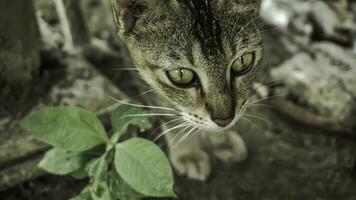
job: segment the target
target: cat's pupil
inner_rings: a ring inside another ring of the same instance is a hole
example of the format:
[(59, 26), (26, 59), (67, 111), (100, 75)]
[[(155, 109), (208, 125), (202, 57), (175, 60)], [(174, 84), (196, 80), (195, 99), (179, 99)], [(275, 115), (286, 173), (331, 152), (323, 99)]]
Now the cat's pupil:
[(180, 79), (183, 79), (183, 70), (181, 68), (179, 71), (179, 75)]
[(183, 69), (177, 69), (168, 71), (167, 74), (168, 78), (172, 81), (171, 82), (177, 86), (181, 86), (186, 87), (193, 83), (194, 81), (195, 76), (194, 72), (188, 69), (187, 69), (181, 68)]
[(246, 65), (244, 61), (244, 56), (241, 56), (240, 58), (241, 66), (245, 66)]
[(240, 57), (233, 63), (232, 67), (232, 71), (233, 75), (238, 76), (239, 76), (243, 75), (247, 73), (254, 67), (255, 63), (255, 54), (253, 53), (249, 53)]

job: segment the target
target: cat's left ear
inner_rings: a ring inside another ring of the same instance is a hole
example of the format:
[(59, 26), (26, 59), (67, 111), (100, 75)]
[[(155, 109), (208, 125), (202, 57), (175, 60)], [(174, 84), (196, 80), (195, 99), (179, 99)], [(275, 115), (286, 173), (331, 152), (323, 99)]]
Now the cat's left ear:
[(159, 0), (111, 0), (114, 13), (114, 16), (117, 24), (119, 28), (119, 31), (121, 34), (125, 34), (130, 32), (134, 29), (137, 24), (136, 23), (141, 17), (155, 9), (158, 5), (158, 1), (161, 1)]

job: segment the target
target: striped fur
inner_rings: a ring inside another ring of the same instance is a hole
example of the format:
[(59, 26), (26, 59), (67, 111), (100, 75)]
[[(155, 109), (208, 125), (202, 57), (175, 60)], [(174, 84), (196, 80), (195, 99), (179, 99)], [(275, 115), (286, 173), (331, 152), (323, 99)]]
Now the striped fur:
[[(247, 99), (251, 89), (252, 81), (257, 71), (257, 67), (248, 74), (237, 78), (231, 78), (230, 67), (235, 59), (247, 52), (256, 52), (257, 64), (260, 59), (262, 50), (261, 43), (262, 37), (259, 30), (258, 1), (254, 0), (113, 0), (120, 37), (127, 44), (133, 59), (143, 78), (167, 100), (167, 104), (171, 104), (185, 113), (191, 114), (204, 121), (204, 127), (216, 131), (220, 129), (211, 122), (211, 116), (225, 117), (233, 112), (237, 114), (241, 112), (243, 104)], [(179, 88), (171, 84), (166, 75), (166, 69), (185, 68), (193, 70), (197, 74), (200, 85), (192, 88)]]

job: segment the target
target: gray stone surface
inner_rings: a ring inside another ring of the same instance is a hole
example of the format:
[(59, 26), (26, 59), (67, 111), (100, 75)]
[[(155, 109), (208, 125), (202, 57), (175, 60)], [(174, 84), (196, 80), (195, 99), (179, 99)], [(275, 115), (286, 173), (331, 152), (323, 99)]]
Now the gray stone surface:
[(284, 83), (290, 96), (297, 99), (300, 103), (305, 104), (318, 113), (326, 117), (330, 117), (341, 123), (351, 126), (355, 126), (356, 122), (354, 117), (356, 113), (356, 55), (351, 52), (331, 43), (316, 43), (311, 47), (310, 52), (301, 52), (285, 62), (277, 68), (272, 69), (271, 74), (273, 78)]
[(0, 1), (0, 76), (0, 84), (15, 85), (20, 85), (32, 80), (34, 74), (38, 73), (40, 63), (39, 53), (40, 39), (37, 25), (35, 12), (32, 0), (12, 0), (10, 1)]
[[(35, 104), (31, 105), (31, 109), (26, 111), (28, 104), (16, 105), (18, 110), (22, 112), (28, 112), (40, 109), (45, 106), (67, 105), (80, 106), (90, 110), (99, 114), (104, 114), (111, 111), (116, 103), (110, 97), (114, 97), (122, 99), (126, 98), (125, 95), (81, 56), (72, 56), (66, 55), (61, 62), (66, 72), (64, 77), (50, 88), (47, 94), (41, 94), (44, 96), (33, 96), (29, 93), (27, 97), (37, 99)], [(37, 158), (50, 147), (34, 139), (22, 130), (19, 126), (22, 116), (5, 118), (8, 120), (0, 125), (0, 191), (9, 187), (31, 179), (43, 174), (37, 167), (33, 159)], [(35, 87), (44, 87), (44, 85), (38, 85)], [(3, 107), (0, 107), (0, 111), (2, 111)]]
[(212, 177), (205, 183), (190, 181), (183, 177), (177, 178), (176, 190), (180, 200), (294, 200), (334, 200), (338, 199), (347, 200), (354, 200), (356, 193), (355, 189), (356, 184), (352, 177), (356, 151), (353, 140), (335, 135), (328, 135), (322, 131), (298, 124), (281, 115), (274, 113), (273, 109), (260, 109), (254, 114), (263, 119), (251, 119), (255, 126), (243, 120), (237, 128), (247, 143), (249, 151), (249, 158), (244, 163), (225, 164), (215, 160)]
[[(226, 164), (213, 159), (213, 173), (207, 182), (196, 182), (183, 177), (176, 176), (176, 184), (175, 189), (180, 200), (309, 200), (333, 200), (337, 199), (348, 200), (354, 200), (356, 196), (355, 165), (356, 149), (355, 138), (331, 134), (327, 132), (300, 124), (290, 120), (285, 116), (278, 114), (277, 108), (262, 107), (252, 107), (249, 114), (257, 116), (249, 118), (253, 123), (246, 121), (241, 121), (236, 128), (246, 141), (249, 151), (249, 157), (246, 162)], [(300, 102), (307, 104), (312, 110), (342, 119), (351, 119), (345, 112), (349, 111), (341, 105), (349, 105), (354, 82), (354, 74), (347, 70), (342, 73), (343, 64), (339, 70), (331, 66), (327, 66), (331, 60), (325, 58), (325, 53), (318, 53), (315, 49), (320, 48), (327, 51), (331, 51), (333, 55), (338, 52), (342, 58), (348, 54), (343, 51), (338, 51), (339, 47), (328, 44), (324, 46), (317, 45), (309, 49), (316, 54), (316, 60), (304, 53), (299, 54), (287, 61), (283, 65), (279, 66), (282, 61), (291, 57), (291, 53), (287, 51), (280, 39), (287, 39), (278, 32), (268, 32), (265, 38), (265, 63), (260, 78), (262, 83), (271, 84), (268, 77), (270, 69), (276, 67), (276, 71), (280, 70), (281, 81), (285, 82), (292, 95), (300, 98)], [(68, 199), (80, 191), (82, 183), (66, 177), (45, 176), (19, 185), (9, 190), (0, 192), (0, 199), (13, 200), (63, 200)], [(95, 98), (97, 88), (101, 88), (102, 79), (93, 78), (91, 83), (83, 84), (83, 78), (92, 76), (81, 69), (82, 62), (69, 59), (69, 63), (73, 68), (69, 71), (75, 73), (79, 76), (78, 80), (74, 80), (74, 84), (64, 84), (48, 91), (60, 102), (72, 104), (71, 96), (80, 99), (82, 103), (91, 107), (103, 107), (90, 104), (88, 99)], [(143, 97), (140, 85), (134, 85), (139, 76), (134, 72), (116, 71), (112, 69), (128, 66), (123, 59), (109, 60), (105, 59), (94, 62), (96, 67), (100, 69), (127, 94), (134, 98)], [(90, 16), (90, 29), (99, 39), (110, 40), (111, 31), (107, 29), (107, 23), (100, 23), (107, 13), (94, 14), (102, 9), (95, 8), (97, 0), (82, 2), (90, 2), (91, 11), (86, 13)], [(350, 94), (341, 88), (334, 79), (338, 79), (341, 74)], [(292, 74), (305, 74), (307, 80), (315, 85), (307, 85)], [(81, 91), (71, 92), (69, 88), (73, 86), (77, 90), (82, 90), (88, 86), (91, 94), (86, 94)], [(51, 24), (51, 33), (58, 33), (56, 25)], [(53, 12), (44, 12), (48, 19), (52, 19)], [(75, 76), (67, 75), (63, 81), (73, 80)], [(56, 49), (61, 40), (57, 43), (53, 43), (49, 48)], [(52, 4), (47, 0), (35, 0), (44, 4)], [(326, 84), (330, 84), (325, 93), (321, 92)], [(295, 64), (302, 70), (292, 71)], [(99, 95), (98, 99), (105, 100), (105, 95)], [(321, 75), (327, 75), (328, 79), (324, 80)], [(308, 95), (318, 95), (311, 99)], [(0, 124), (9, 122), (0, 120)], [(309, 75), (317, 80), (310, 80)], [(320, 66), (314, 67), (316, 61)], [(305, 93), (310, 89), (313, 93)], [(293, 60), (294, 64), (287, 66)], [(260, 105), (268, 102), (261, 101)], [(112, 42), (112, 46), (119, 47)], [(48, 70), (55, 70), (49, 66)], [(336, 97), (327, 94), (333, 93)], [(354, 62), (352, 56), (350, 62)]]

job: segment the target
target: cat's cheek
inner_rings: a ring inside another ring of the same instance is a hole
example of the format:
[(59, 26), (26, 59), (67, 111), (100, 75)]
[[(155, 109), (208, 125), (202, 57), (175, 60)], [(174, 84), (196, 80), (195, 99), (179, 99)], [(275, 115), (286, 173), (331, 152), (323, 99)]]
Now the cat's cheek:
[(233, 87), (234, 93), (237, 98), (239, 98), (239, 96), (245, 93), (246, 93), (246, 91), (249, 87), (250, 83), (248, 83), (245, 77), (244, 75), (244, 77), (240, 77), (236, 78), (235, 79), (233, 82)]
[(253, 93), (252, 82), (253, 84), (253, 80), (250, 75), (250, 77), (244, 76), (246, 77), (241, 77), (235, 80), (234, 85), (235, 83), (233, 91), (235, 96), (235, 108), (237, 116), (240, 112), (243, 112), (243, 108), (244, 104), (248, 101), (248, 99)]
[(183, 88), (178, 88), (173, 85), (167, 80), (166, 79), (161, 77), (162, 78), (158, 78), (153, 81), (155, 86), (162, 95), (174, 105), (177, 109), (181, 111), (185, 111), (189, 113), (194, 113), (198, 110), (200, 109), (201, 105), (203, 105), (203, 103), (201, 103), (201, 98), (200, 98), (198, 90), (195, 88), (189, 88), (181, 89)]

